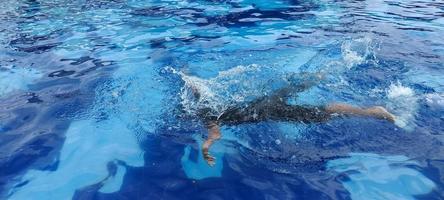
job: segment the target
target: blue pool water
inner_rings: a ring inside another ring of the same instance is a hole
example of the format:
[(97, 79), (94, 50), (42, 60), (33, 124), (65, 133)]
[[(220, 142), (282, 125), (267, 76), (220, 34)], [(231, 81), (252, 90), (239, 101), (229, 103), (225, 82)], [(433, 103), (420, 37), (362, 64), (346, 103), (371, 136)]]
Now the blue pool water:
[[(431, 0), (375, 0), (371, 1), (293, 0), (162, 0), (3, 0), (0, 4), (0, 199), (310, 199), (444, 199), (444, 2)], [(200, 153), (200, 147), (208, 132), (192, 112), (196, 106), (190, 99), (186, 84), (193, 84), (205, 92), (205, 105), (217, 109), (259, 98), (285, 86), (287, 77), (298, 82), (298, 74), (320, 72), (325, 75), (321, 82), (309, 89), (289, 98), (288, 104), (324, 105), (330, 102), (344, 102), (360, 106), (382, 105), (398, 116), (395, 124), (371, 118), (339, 118), (323, 123), (310, 124), (268, 121), (222, 127), (223, 138), (210, 150), (217, 160), (215, 166), (209, 168)]]

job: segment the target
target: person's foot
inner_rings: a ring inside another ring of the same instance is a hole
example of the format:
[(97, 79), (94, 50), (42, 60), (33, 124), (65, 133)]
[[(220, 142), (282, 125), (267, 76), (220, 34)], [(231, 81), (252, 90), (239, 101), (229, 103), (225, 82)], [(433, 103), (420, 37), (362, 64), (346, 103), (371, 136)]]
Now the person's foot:
[(389, 112), (383, 107), (379, 106), (375, 106), (367, 109), (366, 110), (369, 114), (370, 115), (375, 117), (378, 118), (387, 120), (391, 122), (395, 122), (395, 116)]

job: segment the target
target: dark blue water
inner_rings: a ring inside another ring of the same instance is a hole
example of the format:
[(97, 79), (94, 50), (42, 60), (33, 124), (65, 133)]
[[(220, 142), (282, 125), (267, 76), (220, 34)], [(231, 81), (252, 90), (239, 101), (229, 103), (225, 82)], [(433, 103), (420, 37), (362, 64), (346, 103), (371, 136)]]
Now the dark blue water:
[[(443, 1), (372, 1), (286, 0), (274, 1), (258, 0), (219, 1), (77, 0), (3, 0), (0, 4), (0, 199), (291, 199), (444, 199), (444, 193), (444, 6)], [(202, 158), (200, 147), (207, 134), (201, 120), (192, 114), (193, 103), (187, 97), (187, 84), (192, 83), (206, 93), (206, 106), (218, 109), (230, 104), (245, 102), (268, 94), (282, 86), (282, 80), (309, 72), (324, 73), (324, 79), (308, 90), (290, 97), (289, 104), (323, 105), (333, 102), (343, 102), (364, 107), (376, 105), (383, 106), (396, 115), (395, 124), (383, 120), (361, 117), (339, 118), (323, 123), (308, 124), (270, 121), (222, 127), (223, 136), (210, 151), (216, 158), (216, 165), (210, 168)]]

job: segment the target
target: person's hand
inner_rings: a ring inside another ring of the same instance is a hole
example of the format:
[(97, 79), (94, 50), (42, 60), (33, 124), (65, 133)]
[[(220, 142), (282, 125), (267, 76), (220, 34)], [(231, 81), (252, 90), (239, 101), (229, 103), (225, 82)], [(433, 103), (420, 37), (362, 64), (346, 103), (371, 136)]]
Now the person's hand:
[(202, 150), (203, 156), (209, 166), (212, 167), (216, 164), (215, 163), (216, 158), (211, 155), (208, 151), (208, 149), (204, 149)]

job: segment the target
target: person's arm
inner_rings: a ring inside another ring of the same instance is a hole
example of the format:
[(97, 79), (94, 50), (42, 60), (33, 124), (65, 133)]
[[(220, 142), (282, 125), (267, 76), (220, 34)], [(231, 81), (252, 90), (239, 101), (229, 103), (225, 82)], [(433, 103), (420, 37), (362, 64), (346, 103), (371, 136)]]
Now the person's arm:
[(209, 150), (211, 146), (215, 141), (220, 139), (221, 137), (219, 126), (216, 121), (212, 121), (212, 122), (207, 123), (208, 132), (209, 132), (207, 140), (203, 143), (202, 148), (202, 153), (204, 158), (210, 166), (214, 166), (215, 162), (215, 158), (209, 153)]

